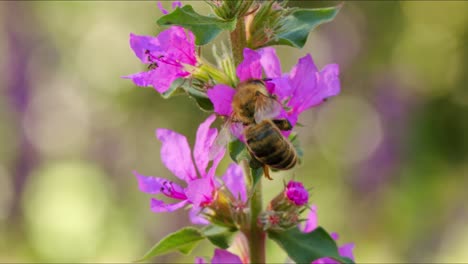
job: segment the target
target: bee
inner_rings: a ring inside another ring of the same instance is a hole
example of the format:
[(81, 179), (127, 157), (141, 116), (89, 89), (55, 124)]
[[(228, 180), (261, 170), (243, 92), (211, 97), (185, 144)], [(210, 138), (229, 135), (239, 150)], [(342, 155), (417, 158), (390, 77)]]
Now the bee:
[(262, 165), (265, 177), (272, 180), (269, 173), (269, 167), (280, 170), (288, 170), (295, 166), (298, 160), (296, 151), (290, 141), (284, 137), (281, 131), (291, 130), (292, 126), (287, 119), (276, 119), (282, 110), (282, 106), (275, 96), (268, 93), (264, 81), (257, 79), (252, 79), (241, 83), (237, 87), (232, 103), (233, 114), (230, 118), (229, 122), (237, 122), (242, 124), (243, 128), (242, 132), (245, 138), (247, 148), (253, 159)]

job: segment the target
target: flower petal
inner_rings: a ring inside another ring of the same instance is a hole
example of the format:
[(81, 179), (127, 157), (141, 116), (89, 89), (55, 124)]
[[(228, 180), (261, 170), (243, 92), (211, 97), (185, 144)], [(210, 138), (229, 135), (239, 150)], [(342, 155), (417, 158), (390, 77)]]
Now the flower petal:
[(216, 170), (226, 151), (225, 147), (220, 149), (216, 149), (216, 153), (214, 155), (212, 165), (205, 176), (205, 177), (212, 178), (216, 175), (215, 174)]
[(218, 84), (213, 87), (214, 88), (207, 90), (207, 94), (214, 106), (214, 111), (219, 114), (225, 116), (229, 116), (231, 115), (233, 110), (231, 105), (234, 95), (236, 91), (234, 89), (227, 85), (222, 84)]
[(163, 8), (161, 1), (159, 1), (158, 0), (157, 5), (160, 10), (164, 15), (168, 14), (168, 11), (167, 10)]
[(339, 247), (339, 253), (342, 257), (346, 257), (352, 259), (353, 261), (355, 260), (353, 252), (355, 245), (354, 243), (348, 243)]
[(305, 233), (307, 233), (311, 232), (318, 227), (317, 218), (317, 207), (316, 205), (312, 205), (311, 208), (307, 221), (306, 221), (302, 231)]
[[(301, 112), (305, 109), (304, 105), (309, 104), (315, 104), (321, 101), (314, 95), (318, 94), (317, 83), (317, 69), (310, 55), (308, 55), (298, 60), (298, 64), (294, 67), (290, 74), (291, 86), (294, 87), (291, 95), (291, 99), (288, 105), (297, 111)], [(314, 102), (310, 102), (311, 100), (315, 100)]]
[(150, 36), (138, 35), (131, 33), (130, 36), (130, 46), (134, 52), (137, 57), (144, 63), (149, 63), (147, 51), (161, 51), (160, 47), (159, 46), (159, 41), (157, 37)]
[(246, 202), (247, 200), (247, 196), (245, 186), (245, 182), (243, 174), (242, 169), (241, 167), (234, 163), (231, 163), (226, 171), (226, 172), (222, 177), (222, 179), (226, 187), (228, 188), (235, 198), (239, 198), (240, 196), (241, 201)]
[(246, 48), (245, 48), (243, 53), (244, 55), (244, 60), (238, 65), (236, 73), (239, 78), (241, 82), (250, 79), (262, 79), (262, 67), (260, 61), (261, 57), (260, 54), (253, 50)]
[(290, 81), (288, 77), (282, 77), (278, 78), (273, 78), (272, 80), (268, 81), (267, 82), (267, 88), (269, 88), (269, 92), (276, 95), (277, 96), (279, 101), (282, 102), (288, 98), (290, 97), (293, 92), (293, 89), (291, 85), (290, 86)]
[(183, 28), (179, 26), (171, 26), (170, 28), (163, 31), (159, 33), (157, 37), (159, 41), (161, 48), (164, 52), (163, 56), (165, 60), (166, 59), (176, 63), (184, 63), (192, 65), (196, 65), (197, 61), (196, 54), (195, 38), (192, 32)]
[(206, 260), (204, 258), (200, 257), (196, 257), (195, 260), (195, 264), (207, 264)]
[(214, 183), (212, 178), (202, 178), (194, 180), (188, 182), (188, 185), (185, 191), (186, 195), (187, 195), (188, 199), (193, 205), (194, 210), (199, 210), (199, 208), (209, 204), (213, 201)]
[(162, 142), (161, 152), (161, 158), (166, 167), (178, 178), (187, 181), (198, 178), (197, 176), (193, 162), (191, 156), (190, 148), (188, 143), (186, 137), (175, 132), (167, 129), (157, 129), (156, 134), (157, 138)]
[(176, 66), (167, 64), (160, 64), (157, 68), (150, 70), (146, 72), (142, 72), (126, 76), (122, 76), (122, 78), (127, 79), (131, 79), (135, 85), (142, 87), (146, 87), (151, 86), (155, 88), (160, 94), (168, 90), (174, 80), (180, 77), (185, 77), (189, 75), (189, 73), (184, 71), (181, 67)]
[(172, 8), (175, 9), (178, 7), (182, 7), (182, 5), (181, 1), (173, 1), (172, 4)]
[(188, 201), (186, 200), (173, 204), (167, 204), (163, 201), (152, 198), (151, 201), (151, 205), (150, 205), (153, 212), (159, 213), (162, 212), (171, 212), (179, 209), (188, 204)]
[(274, 48), (268, 47), (267, 48), (263, 48), (258, 50), (258, 54), (259, 53), (261, 57), (260, 62), (262, 66), (266, 76), (269, 78), (276, 78), (281, 77), (282, 73), (281, 72), (281, 66), (280, 61), (278, 57)]
[(226, 250), (219, 249), (215, 249), (214, 255), (211, 261), (212, 264), (224, 263), (229, 264), (242, 264), (242, 262), (240, 258), (236, 255)]
[(156, 194), (161, 193), (161, 189), (163, 186), (163, 182), (166, 181), (165, 179), (156, 177), (146, 176), (142, 175), (135, 171), (132, 172), (136, 176), (138, 183), (140, 191), (150, 194)]
[(323, 98), (325, 98), (337, 95), (340, 93), (339, 67), (337, 64), (329, 64), (324, 67), (320, 72), (318, 80), (318, 85), (321, 90), (321, 94)]
[(211, 223), (202, 216), (201, 215), (202, 210), (199, 209), (201, 208), (196, 208), (192, 207), (189, 212), (189, 217), (190, 221), (194, 224), (201, 225), (209, 225), (207, 224)]
[(209, 153), (216, 139), (218, 132), (216, 128), (210, 128), (211, 125), (217, 117), (214, 114), (208, 117), (199, 127), (197, 131), (195, 144), (194, 147), (194, 155), (195, 163), (201, 176), (204, 177), (206, 174), (206, 169), (209, 162)]
[(324, 258), (317, 259), (312, 262), (311, 264), (340, 264), (340, 262), (328, 257), (324, 257)]

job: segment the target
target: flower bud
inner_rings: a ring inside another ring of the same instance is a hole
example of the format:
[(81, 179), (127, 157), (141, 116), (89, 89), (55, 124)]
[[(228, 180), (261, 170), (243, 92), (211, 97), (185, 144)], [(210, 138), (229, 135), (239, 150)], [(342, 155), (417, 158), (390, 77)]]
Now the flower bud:
[(309, 196), (308, 191), (306, 190), (301, 182), (290, 181), (287, 186), (285, 192), (285, 194), (288, 200), (292, 202), (297, 206), (301, 206), (307, 204)]
[(205, 215), (209, 221), (213, 223), (218, 225), (223, 226), (230, 228), (237, 228), (237, 229), (241, 226), (246, 224), (248, 220), (247, 215), (247, 206), (240, 200), (235, 198), (225, 187), (222, 187), (217, 190), (214, 198), (212, 202), (206, 206), (207, 212), (206, 210)]
[(247, 0), (226, 1), (216, 0), (205, 1), (212, 7), (214, 13), (219, 17), (225, 20), (231, 20), (235, 18), (244, 16), (248, 11), (254, 2), (255, 1)]
[(290, 181), (285, 187), (282, 193), (276, 196), (270, 203), (267, 210), (260, 215), (259, 223), (265, 230), (270, 228), (277, 229), (286, 229), (296, 225), (299, 221), (299, 214), (305, 209), (305, 205), (307, 205), (309, 196), (308, 191), (306, 190), (301, 182)]

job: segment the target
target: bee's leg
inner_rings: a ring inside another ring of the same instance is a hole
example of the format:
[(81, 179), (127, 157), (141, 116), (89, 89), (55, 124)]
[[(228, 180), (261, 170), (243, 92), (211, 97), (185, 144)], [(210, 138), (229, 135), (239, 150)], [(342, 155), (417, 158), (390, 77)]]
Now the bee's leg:
[(277, 119), (273, 120), (273, 122), (280, 130), (284, 131), (291, 130), (292, 128), (292, 126), (290, 122), (286, 119)]
[(269, 172), (269, 168), (268, 166), (264, 164), (263, 167), (264, 175), (267, 179), (272, 180), (273, 180), (270, 175)]

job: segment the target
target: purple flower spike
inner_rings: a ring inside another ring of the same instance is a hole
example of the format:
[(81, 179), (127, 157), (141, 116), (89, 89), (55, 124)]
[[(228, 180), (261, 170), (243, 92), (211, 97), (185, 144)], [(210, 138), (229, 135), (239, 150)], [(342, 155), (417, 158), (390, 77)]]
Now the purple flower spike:
[(123, 78), (130, 79), (138, 86), (153, 86), (158, 92), (162, 93), (168, 90), (174, 80), (181, 77), (186, 78), (191, 74), (187, 69), (186, 65), (196, 66), (197, 62), (195, 38), (192, 32), (184, 30), (181, 26), (172, 26), (168, 29), (163, 31), (156, 37), (130, 34), (130, 45), (135, 54), (143, 63), (148, 65), (148, 71), (138, 73), (122, 77)]
[[(163, 178), (147, 176), (142, 175), (135, 171), (134, 174), (137, 178), (139, 187), (141, 191), (149, 194), (156, 195), (160, 194), (178, 201), (175, 203), (165, 203), (164, 201), (153, 198), (151, 200), (151, 209), (155, 212), (169, 212), (177, 210), (191, 203), (192, 207), (190, 214), (194, 223), (199, 224), (207, 224), (198, 215), (203, 208), (211, 203), (214, 199), (216, 192), (214, 177), (215, 171), (224, 154), (224, 149), (211, 159), (213, 160), (208, 160), (210, 150), (218, 133), (217, 129), (210, 127), (217, 116), (211, 115), (198, 127), (194, 151), (194, 161), (192, 158), (192, 152), (188, 143), (186, 137), (168, 129), (158, 129), (156, 133), (158, 139), (162, 142), (161, 154), (161, 158), (166, 167), (177, 177), (185, 182), (188, 187), (185, 188), (174, 182)], [(212, 161), (211, 168), (207, 165)]]
[(297, 206), (301, 206), (307, 204), (308, 202), (309, 195), (307, 190), (306, 190), (301, 182), (290, 181), (287, 185), (285, 192), (287, 198)]

